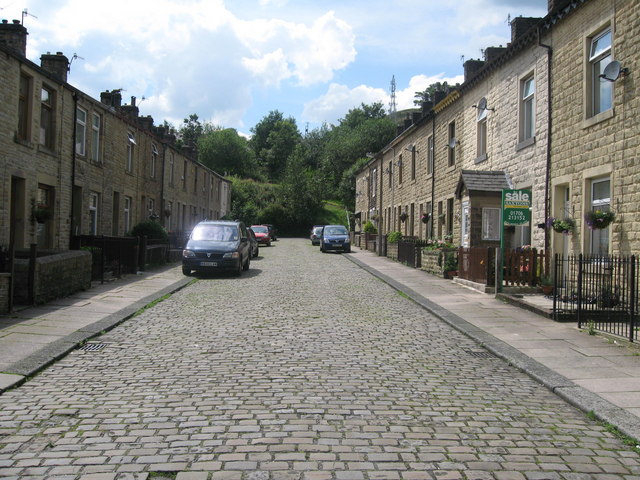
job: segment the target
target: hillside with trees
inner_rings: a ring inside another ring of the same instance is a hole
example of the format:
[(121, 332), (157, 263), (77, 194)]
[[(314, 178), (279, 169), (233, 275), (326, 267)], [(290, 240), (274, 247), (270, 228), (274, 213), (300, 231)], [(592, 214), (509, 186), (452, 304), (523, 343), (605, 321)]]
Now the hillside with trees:
[(201, 122), (195, 113), (186, 118), (177, 133), (184, 143), (196, 146), (200, 162), (232, 180), (232, 203), (230, 217), (241, 219), (248, 223), (270, 223), (278, 225), (281, 234), (297, 235), (306, 234), (311, 224), (318, 223), (325, 214), (325, 202), (331, 201), (333, 211), (339, 203), (346, 211), (353, 211), (355, 198), (355, 172), (368, 161), (367, 153), (380, 151), (396, 134), (396, 125), (386, 114), (380, 102), (351, 109), (336, 125), (324, 125), (303, 135), (292, 117), (287, 118), (277, 110), (269, 112), (251, 130), (252, 136), (248, 140), (235, 130)]

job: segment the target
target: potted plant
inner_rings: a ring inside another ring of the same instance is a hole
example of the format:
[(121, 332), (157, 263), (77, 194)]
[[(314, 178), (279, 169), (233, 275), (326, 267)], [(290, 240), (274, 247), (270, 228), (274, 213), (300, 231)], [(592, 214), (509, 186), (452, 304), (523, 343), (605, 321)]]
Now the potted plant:
[(422, 223), (427, 224), (429, 222), (430, 218), (430, 214), (428, 213), (423, 213), (421, 217), (421, 219)]
[(164, 210), (164, 213), (165, 217), (170, 217), (171, 213), (171, 210), (167, 208), (167, 209)]
[(545, 295), (550, 295), (552, 294), (554, 289), (554, 285), (553, 278), (549, 275), (541, 275), (539, 279), (540, 287), (541, 285), (542, 293)]
[(407, 220), (408, 216), (409, 215), (405, 212), (402, 212), (399, 217), (399, 218), (401, 222), (405, 222)]
[(364, 232), (367, 233), (375, 234), (377, 233), (377, 229), (375, 225), (370, 221), (366, 221), (363, 228)]
[(609, 210), (594, 210), (586, 213), (584, 217), (586, 222), (590, 229), (594, 230), (607, 228), (615, 219), (615, 213)]
[(398, 231), (392, 231), (387, 234), (387, 242), (390, 243), (396, 243), (402, 239), (402, 233)]
[(547, 227), (552, 228), (555, 232), (560, 233), (567, 235), (571, 234), (574, 232), (576, 225), (575, 220), (571, 218), (557, 219), (559, 218), (550, 217), (547, 221)]
[(443, 273), (445, 278), (452, 278), (457, 275), (457, 260), (456, 255), (452, 252), (443, 252), (444, 257), (443, 268)]

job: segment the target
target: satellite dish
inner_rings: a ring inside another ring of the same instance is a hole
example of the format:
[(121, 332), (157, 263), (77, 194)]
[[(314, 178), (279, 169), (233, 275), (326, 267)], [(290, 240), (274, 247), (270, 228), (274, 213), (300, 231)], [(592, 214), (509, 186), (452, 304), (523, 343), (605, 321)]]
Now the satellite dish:
[(456, 138), (454, 137), (452, 137), (449, 141), (448, 146), (450, 147), (448, 148), (454, 149), (456, 146), (458, 142)]
[(483, 110), (487, 109), (487, 101), (485, 97), (483, 97), (478, 103), (477, 107), (479, 110)]
[(609, 81), (614, 82), (618, 79), (621, 73), (626, 74), (628, 73), (628, 69), (622, 68), (619, 61), (614, 60), (609, 63), (605, 68), (603, 72), (600, 76), (602, 78)]

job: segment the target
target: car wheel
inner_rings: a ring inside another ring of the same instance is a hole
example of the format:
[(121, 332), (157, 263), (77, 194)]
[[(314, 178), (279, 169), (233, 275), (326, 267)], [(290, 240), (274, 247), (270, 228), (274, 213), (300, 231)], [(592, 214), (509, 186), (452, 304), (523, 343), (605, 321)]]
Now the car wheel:
[(325, 250), (322, 245), (321, 243), (320, 247), (320, 251), (324, 253), (325, 251)]
[(271, 246), (271, 242), (268, 242), (266, 246), (269, 247)]
[(191, 269), (184, 266), (183, 265), (182, 270), (183, 275), (188, 276), (192, 275), (191, 274)]
[(344, 249), (344, 253), (350, 253), (351, 251), (350, 247), (348, 247)]
[(259, 248), (256, 248), (255, 257), (258, 257), (259, 255)]
[(243, 266), (243, 270), (248, 271), (250, 267), (250, 255), (247, 255), (246, 261), (245, 262)]
[(240, 277), (242, 273), (243, 269), (243, 263), (240, 258), (238, 265), (234, 273), (236, 275), (234, 276)]

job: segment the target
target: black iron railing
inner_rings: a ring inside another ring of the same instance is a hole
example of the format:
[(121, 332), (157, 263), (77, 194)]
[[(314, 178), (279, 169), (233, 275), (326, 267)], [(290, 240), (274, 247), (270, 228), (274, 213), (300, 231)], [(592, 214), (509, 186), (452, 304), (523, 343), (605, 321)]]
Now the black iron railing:
[(554, 289), (553, 298), (554, 306), (553, 311), (555, 320), (576, 319), (579, 327), (623, 337), (632, 342), (638, 340), (638, 293), (639, 275), (636, 256), (613, 256), (601, 257), (583, 255), (564, 257), (556, 255), (553, 264)]

